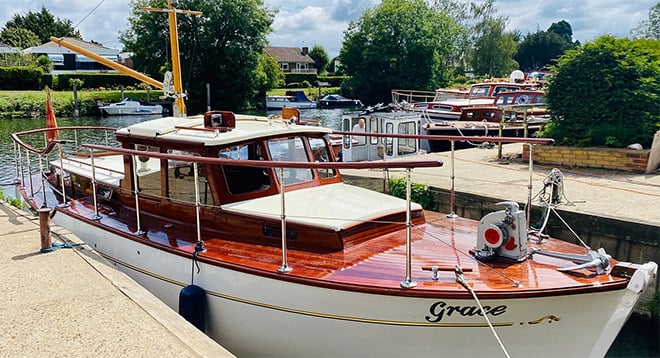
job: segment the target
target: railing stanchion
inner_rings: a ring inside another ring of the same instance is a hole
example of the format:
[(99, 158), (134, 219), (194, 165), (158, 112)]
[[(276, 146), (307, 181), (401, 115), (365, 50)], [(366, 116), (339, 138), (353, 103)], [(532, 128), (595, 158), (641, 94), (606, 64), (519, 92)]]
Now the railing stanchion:
[(196, 219), (197, 241), (201, 243), (201, 218), (200, 220), (201, 213), (200, 200), (199, 183), (198, 164), (197, 162), (193, 162), (194, 177), (195, 199)]
[(455, 141), (450, 141), (451, 145), (450, 159), (451, 165), (451, 173), (450, 178), (451, 182), (450, 195), (450, 213), (446, 216), (452, 220), (458, 216), (455, 212), (455, 201), (454, 203), (455, 197)]
[(30, 185), (30, 198), (34, 198), (34, 187), (33, 180), (32, 176), (33, 176), (31, 167), (31, 163), (29, 151), (27, 148), (25, 151), (27, 166), (28, 174), (28, 178)]
[(413, 288), (418, 284), (412, 280), (412, 273), (411, 262), (412, 250), (411, 246), (412, 238), (411, 205), (411, 169), (406, 167), (406, 275), (405, 280), (400, 283), (402, 288)]
[(42, 157), (41, 155), (38, 156), (39, 164), (39, 168), (41, 181), (42, 189), (42, 196), (43, 202), (41, 208), (46, 208), (48, 207), (47, 202), (46, 187), (45, 178), (43, 170)]
[(532, 182), (533, 178), (533, 144), (527, 143), (529, 147), (528, 169), (529, 173), (528, 186), (528, 195), (526, 209), (526, 219), (527, 223), (526, 232), (529, 232), (531, 216), (532, 196), (532, 192), (533, 186)]
[(17, 143), (14, 140), (14, 150), (15, 172), (15, 182), (20, 183), (23, 185), (22, 166), (22, 159), (18, 159), (20, 158), (20, 150)]
[(93, 201), (95, 214), (92, 219), (95, 220), (99, 220), (102, 218), (99, 214), (97, 198), (97, 186), (96, 175), (95, 158), (93, 149), (90, 148), (89, 151), (90, 151), (91, 169), (92, 179)]
[(291, 272), (292, 268), (288, 266), (287, 259), (287, 235), (286, 222), (285, 199), (284, 171), (283, 166), (280, 170), (280, 184), (281, 190), (280, 194), (281, 200), (281, 225), (282, 259), (282, 266), (278, 270), (278, 272), (283, 273)]
[(138, 167), (138, 160), (136, 155), (131, 155), (132, 162), (133, 176), (133, 182), (136, 216), (136, 223), (137, 229), (135, 233), (137, 235), (143, 235), (145, 231), (142, 231), (140, 219), (139, 196), (139, 192), (138, 173), (137, 175)]
[[(506, 110), (504, 107), (501, 112), (501, 119), (498, 125), (498, 137), (502, 138), (503, 134), (504, 124), (506, 116)], [(503, 156), (502, 153), (503, 142), (498, 142), (497, 144), (498, 148), (498, 152), (497, 157), (498, 160), (501, 160)]]
[(70, 206), (67, 202), (65, 186), (65, 172), (63, 162), (64, 153), (62, 145), (62, 141), (58, 141), (59, 156), (60, 168), (60, 181), (62, 198), (62, 202), (61, 206), (66, 207)]

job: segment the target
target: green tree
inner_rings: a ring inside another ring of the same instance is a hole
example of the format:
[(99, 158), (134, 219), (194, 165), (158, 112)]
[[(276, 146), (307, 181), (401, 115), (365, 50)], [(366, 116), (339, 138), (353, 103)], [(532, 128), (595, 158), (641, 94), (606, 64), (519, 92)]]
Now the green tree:
[(375, 8), (366, 10), (357, 22), (352, 22), (344, 33), (345, 37), (340, 54), (341, 70), (351, 77), (342, 83), (342, 91), (350, 96), (359, 98), (366, 103), (389, 102), (391, 98), (390, 90), (396, 88), (410, 88), (431, 90), (448, 83), (451, 74), (443, 58), (443, 54), (452, 52), (454, 44), (451, 39), (452, 34), (457, 27), (456, 23), (444, 13), (440, 13), (428, 6), (424, 0), (385, 0)]
[(552, 119), (544, 131), (543, 136), (554, 138), (559, 144), (578, 146), (624, 146), (637, 142), (648, 148), (656, 131), (660, 129), (660, 47), (660, 40), (639, 39), (633, 40), (625, 38), (618, 39), (611, 36), (603, 36), (592, 42), (567, 51), (553, 68), (555, 73), (549, 85), (546, 97), (550, 107)]
[(472, 37), (470, 42), (473, 48), (468, 60), (475, 75), (480, 76), (490, 76), (501, 77), (509, 75), (510, 72), (518, 68), (518, 64), (512, 59), (517, 50), (516, 33), (507, 33), (505, 30), (508, 19), (505, 17), (497, 15), (497, 10), (494, 4), (494, 0), (488, 0), (481, 4), (471, 3), (470, 14), (471, 21), (474, 23), (470, 30)]
[(649, 14), (648, 19), (641, 22), (636, 29), (633, 30), (633, 36), (640, 38), (644, 38), (660, 40), (660, 2), (658, 2), (649, 10)]
[(551, 24), (547, 31), (551, 33), (554, 33), (560, 36), (567, 42), (572, 44), (572, 28), (570, 24), (564, 20)]
[(319, 45), (314, 45), (309, 52), (309, 56), (315, 61), (315, 66), (319, 74), (325, 73), (327, 66), (329, 62), (329, 57), (327, 53), (323, 47)]
[(454, 68), (455, 75), (465, 75), (466, 71), (470, 66), (468, 62), (470, 53), (472, 52), (474, 39), (469, 35), (473, 33), (474, 23), (470, 3), (454, 0), (431, 0), (432, 7), (437, 11), (445, 14), (455, 21), (456, 25), (453, 29), (450, 39), (454, 44), (448, 50), (443, 53), (443, 57), (448, 65)]
[(548, 31), (539, 31), (535, 33), (526, 35), (520, 44), (514, 58), (519, 64), (521, 70), (528, 71), (538, 70), (552, 65), (554, 60), (558, 59), (565, 51), (574, 47), (572, 43), (567, 41), (565, 38), (556, 33)]
[(33, 32), (25, 28), (5, 27), (0, 33), (0, 41), (11, 46), (23, 49), (34, 46), (37, 46), (41, 44), (40, 40)]
[(255, 72), (254, 81), (256, 81), (255, 85), (261, 95), (265, 95), (268, 90), (279, 87), (285, 83), (285, 74), (280, 68), (278, 62), (272, 57), (263, 53), (259, 58), (258, 66)]
[(41, 43), (49, 42), (51, 36), (60, 37), (72, 37), (81, 38), (80, 33), (72, 27), (72, 21), (65, 19), (55, 18), (43, 5), (40, 12), (29, 12), (24, 15), (15, 14), (5, 25), (4, 29), (15, 28), (20, 28), (28, 30), (35, 34)]
[[(178, 15), (178, 29), (184, 89), (188, 91), (188, 104), (189, 112), (205, 110), (206, 104), (206, 82), (211, 83), (212, 103), (215, 108), (237, 110), (256, 105), (260, 101), (259, 94), (258, 81), (253, 80), (274, 16), (274, 12), (264, 7), (262, 0), (230, 0), (218, 1), (191, 0), (180, 3), (179, 8), (203, 11), (203, 16)], [(169, 34), (166, 15), (161, 13), (140, 11), (140, 7), (149, 6), (161, 8), (167, 6), (163, 0), (131, 0), (133, 12), (129, 17), (130, 28), (120, 34), (120, 38), (126, 50), (134, 53), (134, 59), (139, 70), (154, 77), (160, 77), (164, 71), (170, 69)]]

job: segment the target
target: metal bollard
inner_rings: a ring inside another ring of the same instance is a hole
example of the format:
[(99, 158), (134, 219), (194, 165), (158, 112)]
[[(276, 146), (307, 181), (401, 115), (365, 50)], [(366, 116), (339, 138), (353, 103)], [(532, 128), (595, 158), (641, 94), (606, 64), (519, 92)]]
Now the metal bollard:
[(40, 251), (41, 253), (53, 251), (52, 244), (50, 228), (50, 218), (51, 208), (38, 208), (39, 217), (40, 231), (40, 235), (41, 247)]

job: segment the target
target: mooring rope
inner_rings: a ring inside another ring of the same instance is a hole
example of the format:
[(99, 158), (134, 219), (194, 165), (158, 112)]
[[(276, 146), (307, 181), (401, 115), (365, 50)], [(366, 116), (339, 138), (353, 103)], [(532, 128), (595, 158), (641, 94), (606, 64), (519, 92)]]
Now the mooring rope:
[(462, 269), (457, 265), (455, 267), (456, 281), (469, 291), (477, 304), (484, 317), (490, 329), (498, 343), (504, 354), (508, 358), (510, 358), (510, 356), (494, 328), (488, 316), (485, 312), (481, 303), (475, 291), (472, 289), (464, 278)]

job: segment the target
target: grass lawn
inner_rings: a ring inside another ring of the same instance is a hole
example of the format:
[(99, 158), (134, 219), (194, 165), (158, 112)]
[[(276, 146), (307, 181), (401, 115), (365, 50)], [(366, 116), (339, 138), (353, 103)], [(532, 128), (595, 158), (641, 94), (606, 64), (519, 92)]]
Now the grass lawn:
[[(310, 99), (315, 100), (319, 98), (319, 88), (277, 88), (267, 92), (268, 95), (285, 95), (286, 91), (304, 91), (305, 93)], [(321, 97), (322, 97), (328, 94), (340, 94), (340, 87), (322, 87), (321, 90)]]
[[(32, 117), (45, 115), (46, 92), (42, 90), (40, 91), (0, 91), (0, 118)], [(87, 112), (94, 110), (98, 100), (104, 103), (121, 101), (121, 90), (90, 91), (82, 90), (77, 92), (78, 98), (80, 115), (91, 114)], [(74, 100), (72, 91), (57, 91), (51, 90), (51, 97), (54, 110), (56, 115), (72, 115), (74, 108)], [(147, 101), (147, 94), (145, 90), (124, 90), (124, 96), (143, 101)], [(163, 92), (160, 90), (151, 90), (150, 95), (151, 101), (158, 101)]]

